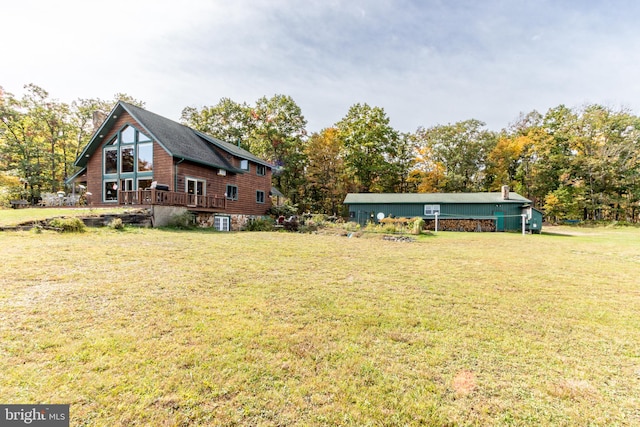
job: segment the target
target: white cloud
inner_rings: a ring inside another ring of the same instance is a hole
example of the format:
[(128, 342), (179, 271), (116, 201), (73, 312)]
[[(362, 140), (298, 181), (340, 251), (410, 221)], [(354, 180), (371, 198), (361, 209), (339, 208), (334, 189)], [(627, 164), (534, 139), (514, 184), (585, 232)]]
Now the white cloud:
[(114, 0), (110, 2), (24, 0), (4, 5), (0, 36), (5, 42), (0, 60), (0, 86), (17, 94), (24, 83), (36, 83), (50, 92), (52, 96), (68, 102), (79, 97), (109, 97), (120, 91), (146, 101), (149, 109), (177, 120), (184, 106), (213, 105), (222, 97), (251, 103), (261, 97), (281, 93), (292, 96), (307, 117), (310, 131), (317, 131), (339, 120), (353, 103), (364, 102), (383, 107), (398, 130), (413, 131), (418, 127), (475, 118), (485, 121), (494, 130), (506, 126), (522, 111), (545, 111), (562, 103), (572, 106), (588, 102), (630, 106), (637, 111), (640, 88), (635, 74), (640, 53), (640, 32), (632, 18), (640, 9), (634, 2), (615, 2), (604, 5), (591, 1), (573, 7), (551, 2), (516, 2), (374, 1), (197, 1)]

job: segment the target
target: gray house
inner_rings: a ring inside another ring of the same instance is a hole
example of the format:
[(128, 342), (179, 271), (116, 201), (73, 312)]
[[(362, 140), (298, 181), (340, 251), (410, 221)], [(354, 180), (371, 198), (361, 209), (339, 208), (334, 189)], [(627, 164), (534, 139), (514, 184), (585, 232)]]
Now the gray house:
[(524, 220), (526, 232), (540, 233), (542, 228), (542, 213), (533, 207), (531, 201), (516, 193), (509, 191), (508, 187), (503, 187), (502, 192), (472, 193), (348, 193), (343, 204), (348, 205), (350, 220), (364, 225), (370, 221), (377, 222), (387, 217), (422, 217), (432, 230), (437, 222), (439, 230), (507, 231), (520, 231)]

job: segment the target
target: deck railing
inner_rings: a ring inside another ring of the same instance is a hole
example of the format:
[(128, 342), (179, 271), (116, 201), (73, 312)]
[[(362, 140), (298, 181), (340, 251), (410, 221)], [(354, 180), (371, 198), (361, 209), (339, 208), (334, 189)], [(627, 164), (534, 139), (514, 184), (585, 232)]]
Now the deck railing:
[(211, 196), (207, 195), (198, 195), (153, 189), (147, 189), (149, 190), (119, 191), (119, 203), (123, 205), (153, 205), (176, 206), (181, 206), (193, 208), (222, 209), (226, 209), (226, 197), (215, 195)]

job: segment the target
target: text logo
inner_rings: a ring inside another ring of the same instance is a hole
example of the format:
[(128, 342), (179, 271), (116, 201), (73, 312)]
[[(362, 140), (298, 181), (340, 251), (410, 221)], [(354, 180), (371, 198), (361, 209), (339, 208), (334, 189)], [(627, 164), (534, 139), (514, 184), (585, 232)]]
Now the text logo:
[(59, 404), (46, 405), (46, 404), (31, 405), (27, 404), (0, 404), (0, 426), (25, 426), (48, 427), (69, 427), (69, 405)]

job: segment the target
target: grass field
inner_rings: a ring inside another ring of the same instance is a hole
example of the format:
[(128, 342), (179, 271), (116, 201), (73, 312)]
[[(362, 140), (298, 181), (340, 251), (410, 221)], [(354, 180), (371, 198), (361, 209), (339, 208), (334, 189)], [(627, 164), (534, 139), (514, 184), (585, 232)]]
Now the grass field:
[(373, 235), (360, 238), (280, 233), (225, 233), (130, 229), (121, 232), (106, 228), (79, 234), (0, 232), (0, 403), (70, 403), (72, 426), (189, 425), (244, 425), (267, 426), (303, 425), (564, 426), (640, 426), (640, 229), (559, 229), (537, 236), (502, 233), (439, 233), (408, 243), (384, 241)]
[(65, 216), (70, 217), (82, 217), (97, 216), (101, 214), (118, 213), (124, 213), (134, 211), (134, 209), (126, 208), (66, 208), (37, 208), (15, 209), (0, 209), (0, 227), (7, 226), (14, 226), (27, 221), (38, 221), (52, 218)]

